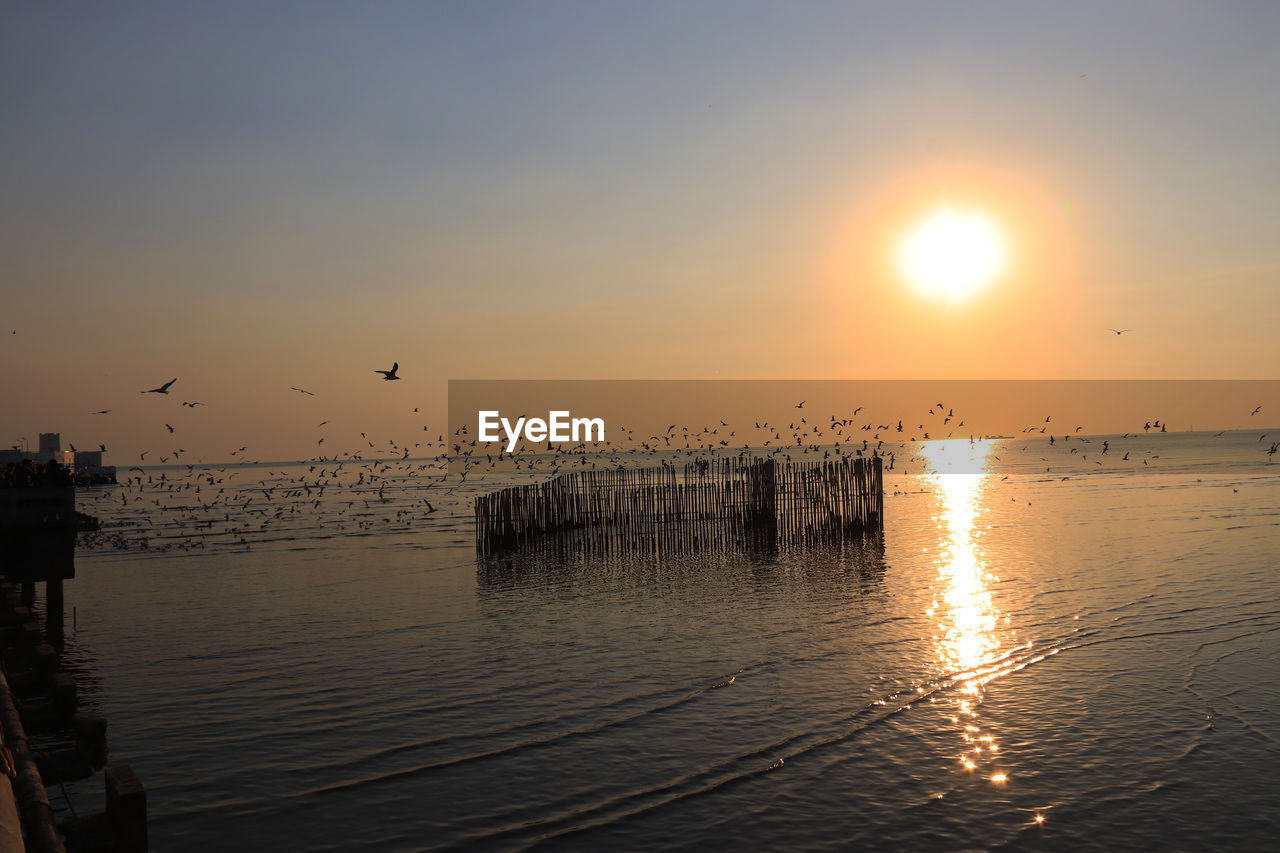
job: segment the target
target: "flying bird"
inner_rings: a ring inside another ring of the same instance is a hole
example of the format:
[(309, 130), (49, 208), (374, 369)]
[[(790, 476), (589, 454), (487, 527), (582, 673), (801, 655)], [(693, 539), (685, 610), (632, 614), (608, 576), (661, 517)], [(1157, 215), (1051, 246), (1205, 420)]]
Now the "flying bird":
[(170, 386), (171, 386), (178, 380), (175, 378), (156, 388), (143, 391), (140, 393), (149, 393), (168, 394)]
[(398, 362), (395, 362), (390, 370), (375, 370), (374, 372), (382, 374), (385, 381), (391, 381), (401, 379), (396, 374), (398, 370)]
[(96, 415), (101, 414), (106, 414), (110, 413), (111, 410), (100, 410), (95, 412), (91, 413)]
[(1113, 332), (1118, 336), (1123, 334), (1127, 332), (1134, 331), (1133, 329), (1123, 329), (1119, 330), (1113, 329), (1107, 329)]
[(1251, 416), (1255, 415), (1261, 410), (1262, 406), (1258, 406), (1251, 412)]
[(802, 400), (795, 407), (795, 408), (800, 409), (802, 409), (806, 401)]
[(290, 386), (290, 389), (305, 394), (312, 396), (315, 396), (314, 392), (311, 392), (307, 390), (292, 386)]

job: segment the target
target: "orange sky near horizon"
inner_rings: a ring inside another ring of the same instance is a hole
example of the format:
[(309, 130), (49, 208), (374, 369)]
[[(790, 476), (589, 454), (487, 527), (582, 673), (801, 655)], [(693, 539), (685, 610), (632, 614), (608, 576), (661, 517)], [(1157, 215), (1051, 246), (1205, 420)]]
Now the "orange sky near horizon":
[[(368, 450), (358, 433), (409, 445), (444, 431), (448, 379), (1273, 379), (1280, 361), (1280, 243), (1273, 238), (1280, 120), (1260, 107), (1280, 63), (1266, 34), (1280, 25), (1280, 12), (1268, 8), (1210, 15), (1195, 9), (991, 10), (961, 15), (945, 3), (868, 16), (859, 5), (727, 14), (673, 7), (510, 11), (502, 17), (440, 7), (321, 16), (282, 42), (272, 26), (227, 11), (24, 10), (4, 37), (14, 91), (0, 145), (10, 202), (0, 211), (0, 447), (57, 430), (80, 447), (106, 443), (111, 461), (126, 465), (142, 451), (179, 448), (210, 461), (249, 445), (252, 456), (285, 460), (324, 452)], [(955, 303), (920, 298), (895, 269), (895, 247), (905, 231), (943, 203), (974, 209), (998, 222), (1010, 245), (1009, 270), (975, 298)], [(403, 380), (383, 383), (373, 371), (399, 361)], [(139, 392), (178, 378), (168, 398)], [(664, 24), (676, 8), (686, 23), (679, 31)]]

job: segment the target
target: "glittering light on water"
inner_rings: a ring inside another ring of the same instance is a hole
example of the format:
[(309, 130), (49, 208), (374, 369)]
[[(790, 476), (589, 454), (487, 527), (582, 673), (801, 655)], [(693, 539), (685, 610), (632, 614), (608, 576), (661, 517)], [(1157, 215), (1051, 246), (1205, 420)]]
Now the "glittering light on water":
[[(938, 620), (937, 651), (940, 671), (953, 675), (961, 695), (955, 699), (956, 710), (967, 718), (960, 733), (970, 755), (982, 759), (984, 752), (993, 756), (1000, 750), (995, 738), (975, 724), (984, 684), (1012, 669), (1001, 661), (1005, 653), (996, 628), (1010, 620), (995, 608), (989, 588), (995, 579), (988, 573), (978, 543), (981, 533), (977, 528), (993, 445), (989, 442), (957, 441), (928, 442), (922, 449), (936, 494), (941, 498), (942, 512), (938, 519), (945, 536), (939, 568), (940, 593), (927, 610), (927, 615)], [(962, 755), (961, 764), (969, 771), (977, 768), (975, 759)], [(989, 778), (998, 785), (1008, 777), (1000, 771)], [(952, 715), (951, 723), (960, 723), (961, 717)]]

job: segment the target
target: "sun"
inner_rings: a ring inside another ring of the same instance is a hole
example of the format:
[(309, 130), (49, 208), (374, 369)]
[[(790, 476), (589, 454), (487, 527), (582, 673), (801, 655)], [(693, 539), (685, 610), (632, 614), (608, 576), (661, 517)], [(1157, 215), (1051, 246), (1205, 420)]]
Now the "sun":
[(1004, 233), (992, 217), (978, 211), (941, 207), (928, 215), (901, 237), (898, 246), (897, 262), (901, 273), (920, 295), (958, 303), (968, 300), (1000, 277), (1006, 270), (1009, 253)]

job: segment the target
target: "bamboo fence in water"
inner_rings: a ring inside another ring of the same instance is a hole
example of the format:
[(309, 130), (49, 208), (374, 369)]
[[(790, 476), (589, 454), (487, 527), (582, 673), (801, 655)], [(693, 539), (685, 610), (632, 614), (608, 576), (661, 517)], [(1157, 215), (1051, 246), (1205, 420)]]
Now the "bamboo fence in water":
[(747, 542), (809, 545), (843, 541), (883, 529), (882, 460), (878, 457), (842, 457), (831, 461), (781, 462), (771, 459), (728, 459), (654, 468), (598, 470), (567, 473), (543, 482), (507, 488), (475, 498), (476, 549), (481, 556), (499, 556), (558, 539), (595, 552), (650, 550), (655, 552), (688, 551), (737, 547)]

